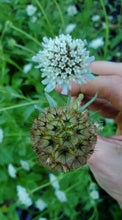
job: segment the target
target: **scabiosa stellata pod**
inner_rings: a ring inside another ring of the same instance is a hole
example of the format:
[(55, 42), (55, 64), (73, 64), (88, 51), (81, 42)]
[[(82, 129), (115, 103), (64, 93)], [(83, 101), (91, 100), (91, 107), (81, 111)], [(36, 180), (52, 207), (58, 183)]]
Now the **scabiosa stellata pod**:
[(91, 74), (91, 70), (88, 68), (84, 68), (89, 65), (90, 65), (93, 60), (94, 60), (94, 56), (89, 57), (89, 51), (87, 51), (85, 47), (86, 45), (86, 40), (76, 39), (72, 39), (72, 37), (68, 34), (66, 35), (62, 34), (60, 35), (55, 37), (54, 39), (45, 37), (44, 36), (42, 45), (44, 49), (39, 51), (37, 55), (32, 57), (32, 60), (39, 63), (39, 65), (35, 67), (37, 68), (41, 68), (42, 74), (40, 75), (46, 79), (42, 80), (42, 84), (47, 85), (44, 90), (47, 92), (51, 92), (55, 87), (57, 83), (59, 87), (63, 87), (61, 94), (67, 95), (67, 88), (71, 89), (70, 81), (73, 81), (80, 84), (83, 83), (87, 83), (86, 79), (94, 80), (94, 75)]
[(90, 157), (94, 150), (97, 138), (95, 129), (95, 125), (88, 119), (89, 115), (87, 110), (80, 112), (76, 110), (70, 106), (64, 106), (62, 107), (55, 107), (51, 109), (48, 108), (44, 109), (34, 121), (31, 133), (31, 141), (33, 146), (34, 152), (38, 154), (38, 161), (44, 166), (48, 168), (52, 171), (67, 172), (81, 167), (85, 165)]

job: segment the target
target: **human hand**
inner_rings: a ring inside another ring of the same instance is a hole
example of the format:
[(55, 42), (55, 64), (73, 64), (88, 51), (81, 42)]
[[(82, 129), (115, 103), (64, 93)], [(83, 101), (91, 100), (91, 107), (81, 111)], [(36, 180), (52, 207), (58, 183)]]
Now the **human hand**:
[[(104, 61), (97, 61), (92, 63), (89, 67), (94, 74), (99, 74), (94, 81), (87, 80), (87, 84), (77, 84), (71, 81), (72, 90), (71, 88), (72, 102), (74, 102), (77, 97), (79, 93), (84, 93), (84, 98), (81, 104), (84, 104), (95, 95), (96, 91), (98, 93), (98, 97), (89, 107), (90, 110), (95, 111), (101, 110), (100, 115), (101, 115), (107, 118), (113, 118), (118, 127), (116, 136), (104, 137), (98, 135), (98, 138), (94, 153), (88, 161), (88, 164), (96, 179), (99, 185), (110, 195), (117, 200), (122, 209), (122, 177), (121, 173), (122, 167), (122, 104), (121, 100), (122, 94), (122, 63), (116, 63)], [(61, 91), (61, 87), (60, 89), (56, 87), (56, 91), (60, 93)]]

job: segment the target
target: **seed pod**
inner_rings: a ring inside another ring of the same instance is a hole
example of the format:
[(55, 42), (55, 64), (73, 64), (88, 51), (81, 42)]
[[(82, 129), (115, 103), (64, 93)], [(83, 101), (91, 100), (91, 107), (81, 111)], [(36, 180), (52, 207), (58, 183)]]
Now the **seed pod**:
[(91, 155), (94, 151), (95, 146), (97, 139), (95, 128), (94, 124), (88, 119), (88, 111), (86, 110), (83, 112), (79, 112), (75, 110), (70, 106), (64, 106), (62, 107), (56, 107), (51, 109), (47, 108), (42, 111), (37, 119), (35, 119), (33, 125), (31, 133), (31, 141), (33, 146), (34, 152), (38, 154), (38, 160), (40, 164), (48, 168), (52, 171), (63, 172), (67, 172), (73, 169), (80, 168), (86, 164)]

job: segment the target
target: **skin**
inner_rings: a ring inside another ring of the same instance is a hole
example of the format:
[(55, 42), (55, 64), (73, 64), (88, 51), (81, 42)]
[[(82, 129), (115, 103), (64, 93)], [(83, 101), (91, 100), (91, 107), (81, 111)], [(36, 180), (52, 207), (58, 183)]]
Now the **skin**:
[[(122, 167), (122, 103), (121, 99), (122, 95), (122, 63), (118, 63), (103, 61), (96, 61), (86, 68), (91, 68), (92, 73), (98, 74), (94, 81), (87, 80), (87, 84), (78, 84), (71, 82), (72, 87), (71, 91), (72, 99), (73, 104), (79, 93), (84, 93), (84, 98), (81, 104), (82, 105), (89, 101), (98, 91), (98, 96), (96, 100), (90, 105), (89, 110), (95, 111), (102, 110), (99, 114), (107, 118), (114, 119), (118, 127), (116, 135), (107, 137), (105, 137), (98, 135), (97, 142), (94, 153), (88, 161), (88, 164), (96, 179), (99, 185), (111, 196), (117, 201), (122, 209)], [(56, 87), (56, 91), (61, 94), (61, 87), (60, 89)]]

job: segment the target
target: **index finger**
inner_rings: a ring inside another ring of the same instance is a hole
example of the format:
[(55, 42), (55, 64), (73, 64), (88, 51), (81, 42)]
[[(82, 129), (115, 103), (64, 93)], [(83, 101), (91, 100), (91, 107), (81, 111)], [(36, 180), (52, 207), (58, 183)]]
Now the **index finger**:
[(94, 73), (101, 75), (118, 75), (122, 76), (122, 63), (118, 63), (106, 61), (96, 61), (94, 62), (89, 66), (86, 68), (90, 68), (93, 74)]

